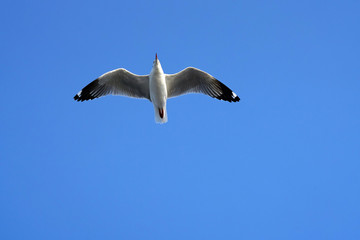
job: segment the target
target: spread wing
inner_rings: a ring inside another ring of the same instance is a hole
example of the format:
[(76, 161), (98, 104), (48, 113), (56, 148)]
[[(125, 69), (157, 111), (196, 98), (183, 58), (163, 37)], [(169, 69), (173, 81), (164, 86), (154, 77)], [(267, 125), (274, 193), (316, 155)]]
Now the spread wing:
[(175, 74), (167, 74), (165, 78), (166, 78), (168, 97), (169, 98), (189, 93), (202, 93), (214, 98), (231, 102), (238, 102), (240, 99), (232, 90), (209, 74), (205, 72), (198, 69), (191, 67), (189, 67)]
[(77, 101), (85, 101), (90, 100), (111, 94), (116, 95), (120, 95), (137, 98), (145, 98), (150, 100), (149, 85), (149, 76), (147, 75), (139, 76), (141, 75), (136, 75), (126, 70), (126, 69), (121, 68), (106, 73), (90, 83), (86, 86), (77, 94), (73, 97)]

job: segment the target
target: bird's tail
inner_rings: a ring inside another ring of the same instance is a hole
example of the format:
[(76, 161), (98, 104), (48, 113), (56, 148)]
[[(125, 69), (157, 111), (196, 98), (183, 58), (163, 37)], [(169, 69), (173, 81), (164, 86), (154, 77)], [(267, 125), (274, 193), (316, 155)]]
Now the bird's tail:
[(155, 112), (155, 119), (156, 123), (158, 123), (162, 124), (167, 122), (168, 121), (167, 118), (167, 114), (166, 107), (162, 108), (156, 108), (158, 107), (154, 108)]

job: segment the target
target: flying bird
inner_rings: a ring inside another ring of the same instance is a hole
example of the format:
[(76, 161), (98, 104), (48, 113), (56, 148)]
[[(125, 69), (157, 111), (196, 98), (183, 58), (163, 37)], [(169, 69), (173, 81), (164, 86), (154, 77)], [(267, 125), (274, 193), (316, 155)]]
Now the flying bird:
[(167, 123), (167, 112), (166, 107), (167, 99), (189, 93), (202, 93), (214, 98), (230, 102), (237, 102), (241, 100), (232, 90), (209, 74), (193, 67), (189, 67), (175, 74), (165, 74), (156, 53), (152, 69), (149, 75), (137, 75), (130, 72), (123, 68), (113, 70), (104, 74), (90, 83), (74, 96), (75, 101), (85, 101), (90, 100), (111, 94), (116, 95), (120, 95), (137, 98), (144, 98), (149, 100), (153, 103), (155, 114), (155, 121), (158, 123)]

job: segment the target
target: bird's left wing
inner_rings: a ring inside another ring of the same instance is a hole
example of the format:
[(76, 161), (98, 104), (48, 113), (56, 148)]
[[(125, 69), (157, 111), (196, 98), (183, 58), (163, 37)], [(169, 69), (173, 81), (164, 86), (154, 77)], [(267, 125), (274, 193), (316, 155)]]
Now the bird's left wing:
[(111, 94), (116, 95), (120, 95), (132, 97), (137, 98), (145, 98), (150, 100), (149, 85), (149, 75), (137, 75), (130, 72), (125, 69), (121, 68), (106, 73), (101, 76), (83, 88), (79, 93), (74, 96), (74, 99), (78, 101), (85, 101), (90, 100)]
[(167, 74), (165, 77), (167, 86), (168, 98), (174, 97), (188, 93), (202, 93), (214, 98), (231, 102), (238, 102), (240, 99), (235, 93), (224, 84), (216, 79), (208, 73), (192, 67), (189, 67), (175, 74)]

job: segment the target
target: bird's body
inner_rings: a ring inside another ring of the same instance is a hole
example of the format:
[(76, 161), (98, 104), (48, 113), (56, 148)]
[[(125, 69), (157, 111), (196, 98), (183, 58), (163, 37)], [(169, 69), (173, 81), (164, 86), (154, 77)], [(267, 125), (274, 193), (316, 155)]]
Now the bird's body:
[(188, 93), (203, 93), (215, 98), (231, 102), (236, 102), (241, 99), (225, 85), (207, 73), (195, 68), (189, 67), (176, 74), (164, 74), (161, 64), (156, 55), (152, 70), (149, 75), (136, 75), (122, 68), (114, 70), (104, 74), (83, 88), (79, 93), (74, 96), (74, 100), (81, 101), (90, 100), (110, 94), (117, 95), (121, 95), (138, 98), (145, 98), (149, 100), (153, 103), (155, 115), (155, 121), (158, 123), (167, 123), (167, 117), (166, 103), (168, 98), (174, 97)]
[(156, 122), (163, 123), (167, 122), (166, 102), (167, 100), (167, 89), (165, 77), (163, 70), (159, 61), (155, 60), (158, 63), (155, 63), (149, 76), (149, 77), (150, 99), (153, 104), (155, 113), (155, 118)]

